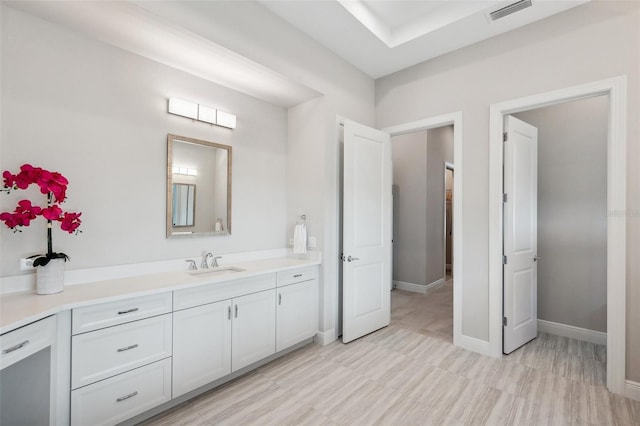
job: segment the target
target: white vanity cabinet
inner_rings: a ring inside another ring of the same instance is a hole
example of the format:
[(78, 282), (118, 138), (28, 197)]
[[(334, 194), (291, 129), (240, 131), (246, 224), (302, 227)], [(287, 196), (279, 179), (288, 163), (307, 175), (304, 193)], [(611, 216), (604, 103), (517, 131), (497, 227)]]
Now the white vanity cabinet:
[(278, 287), (277, 294), (276, 351), (281, 351), (315, 335), (318, 328), (318, 267), (313, 267), (289, 271), (279, 272), (277, 278)]
[(72, 309), (71, 366), (71, 425), (112, 425), (171, 400), (172, 311), (172, 293), (166, 293)]
[[(275, 288), (189, 308), (174, 312), (173, 377), (173, 394), (174, 398), (212, 382), (275, 353)], [(200, 300), (207, 300), (206, 296), (213, 294), (210, 287), (198, 289), (201, 293), (198, 298), (198, 291), (190, 290), (176, 292), (176, 299), (181, 306), (187, 303), (186, 298), (193, 301)], [(253, 278), (236, 282), (237, 288), (248, 287), (253, 289), (265, 286), (275, 287), (275, 275)]]
[[(154, 287), (147, 277), (124, 282), (133, 287), (129, 294), (139, 294), (130, 298), (121, 288), (111, 294), (108, 281), (86, 290), (79, 287), (77, 295), (70, 288), (68, 306), (63, 298), (58, 311), (52, 315), (34, 319), (31, 323), (8, 331), (0, 336), (0, 424), (58, 425), (112, 425), (120, 423), (134, 424), (161, 410), (170, 408), (195, 395), (198, 390), (209, 389), (244, 373), (308, 342), (316, 334), (318, 326), (318, 266), (288, 258), (279, 262), (268, 259), (261, 268), (227, 280), (213, 273), (208, 280), (205, 270), (196, 281), (192, 277), (176, 278), (176, 284)], [(12, 304), (4, 301), (3, 309)], [(30, 298), (21, 294), (19, 300)]]
[(174, 312), (173, 321), (174, 338), (173, 365), (173, 394), (174, 398), (220, 378), (231, 373), (231, 336), (232, 306), (231, 299)]
[(275, 341), (276, 333), (276, 299), (275, 290), (268, 290), (232, 299), (233, 301), (232, 342), (232, 370), (236, 371), (275, 353), (276, 349)]

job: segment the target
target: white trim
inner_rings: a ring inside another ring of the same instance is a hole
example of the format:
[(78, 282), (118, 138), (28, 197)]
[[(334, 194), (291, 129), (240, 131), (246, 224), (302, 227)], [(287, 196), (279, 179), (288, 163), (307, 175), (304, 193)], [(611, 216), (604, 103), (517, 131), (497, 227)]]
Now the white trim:
[(632, 380), (626, 380), (626, 387), (624, 395), (628, 398), (638, 401), (640, 401), (640, 382), (630, 381)]
[(425, 294), (428, 286), (419, 284), (407, 282), (395, 280), (393, 280), (393, 288), (406, 291), (418, 293)]
[(467, 350), (479, 353), (487, 356), (491, 356), (491, 350), (489, 342), (469, 336), (465, 335), (460, 335), (456, 343), (454, 336), (454, 343), (459, 346)]
[(336, 332), (335, 329), (331, 329), (323, 332), (322, 331), (318, 331), (314, 338), (314, 342), (322, 346), (325, 346), (336, 340), (337, 340)]
[(454, 187), (453, 214), (454, 218), (453, 227), (453, 277), (453, 340), (455, 345), (473, 351), (488, 354), (488, 342), (478, 343), (483, 342), (462, 334), (462, 291), (464, 279), (463, 272), (463, 260), (462, 251), (464, 234), (462, 224), (463, 166), (463, 112), (456, 112), (398, 125), (381, 129), (395, 136), (412, 132), (450, 125), (454, 125), (454, 137), (453, 162), (455, 166), (456, 174), (454, 180)]
[(538, 319), (537, 322), (538, 332), (542, 332), (592, 343), (599, 345), (607, 345), (607, 333), (587, 329), (569, 325), (543, 320)]
[(445, 282), (445, 278), (441, 278), (431, 283), (426, 285), (407, 282), (394, 280), (393, 283), (394, 288), (407, 291), (425, 294), (430, 290), (442, 286)]
[[(447, 252), (446, 245), (447, 237), (446, 233), (447, 229), (446, 222), (447, 222), (446, 213), (447, 200), (446, 199), (446, 174), (447, 170), (451, 170), (455, 180), (455, 169), (454, 164), (446, 161), (444, 163), (443, 190), (443, 197), (442, 201), (443, 215), (443, 258), (444, 262), (443, 271), (443, 277), (446, 278), (447, 274), (447, 270), (451, 270), (452, 265), (446, 263)], [(453, 244), (453, 240), (451, 243)], [(453, 222), (452, 225), (453, 228)]]
[(503, 179), (502, 175), (503, 153), (503, 119), (504, 115), (601, 95), (609, 95), (609, 124), (607, 148), (607, 205), (608, 211), (607, 234), (607, 387), (611, 392), (621, 394), (625, 392), (626, 272), (626, 158), (627, 79), (625, 75), (518, 99), (490, 105), (489, 210), (489, 339), (492, 355), (500, 356), (502, 351), (502, 205)]

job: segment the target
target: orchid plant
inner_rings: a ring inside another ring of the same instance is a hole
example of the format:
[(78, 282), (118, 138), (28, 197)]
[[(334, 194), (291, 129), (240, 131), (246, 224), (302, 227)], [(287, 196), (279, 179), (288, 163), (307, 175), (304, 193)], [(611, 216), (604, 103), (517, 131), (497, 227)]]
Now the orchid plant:
[(53, 252), (52, 243), (52, 226), (54, 221), (59, 222), (61, 229), (67, 232), (76, 234), (80, 232), (79, 227), (81, 223), (80, 217), (82, 213), (64, 212), (60, 206), (65, 200), (68, 181), (63, 175), (57, 172), (52, 172), (24, 163), (17, 174), (13, 174), (8, 171), (3, 171), (4, 187), (3, 191), (8, 193), (12, 190), (26, 189), (33, 184), (39, 186), (41, 193), (47, 195), (47, 207), (34, 206), (31, 201), (24, 199), (20, 201), (13, 212), (0, 212), (0, 221), (4, 222), (6, 226), (16, 232), (22, 232), (21, 228), (30, 225), (31, 221), (40, 216), (47, 220), (47, 237), (48, 249), (46, 254), (30, 256), (34, 259), (33, 266), (45, 266), (53, 259), (59, 259), (70, 260), (66, 254)]

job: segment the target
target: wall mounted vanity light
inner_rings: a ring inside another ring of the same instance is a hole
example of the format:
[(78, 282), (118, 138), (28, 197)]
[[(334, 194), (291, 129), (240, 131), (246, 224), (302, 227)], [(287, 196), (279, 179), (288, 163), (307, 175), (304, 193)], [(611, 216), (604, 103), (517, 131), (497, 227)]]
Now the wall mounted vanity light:
[(174, 166), (172, 168), (172, 173), (175, 174), (185, 175), (192, 176), (197, 176), (198, 172), (199, 171), (195, 168), (191, 168)]
[(176, 98), (170, 98), (168, 104), (168, 111), (169, 113), (220, 126), (232, 129), (236, 129), (236, 116), (232, 114), (192, 102)]

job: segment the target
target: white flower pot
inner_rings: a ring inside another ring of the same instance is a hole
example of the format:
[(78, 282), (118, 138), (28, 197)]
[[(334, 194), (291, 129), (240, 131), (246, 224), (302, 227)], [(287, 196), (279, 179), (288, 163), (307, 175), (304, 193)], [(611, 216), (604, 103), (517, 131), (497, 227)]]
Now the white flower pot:
[(58, 293), (64, 291), (64, 271), (65, 261), (64, 257), (59, 259), (51, 259), (47, 265), (36, 267), (36, 293), (40, 295)]

